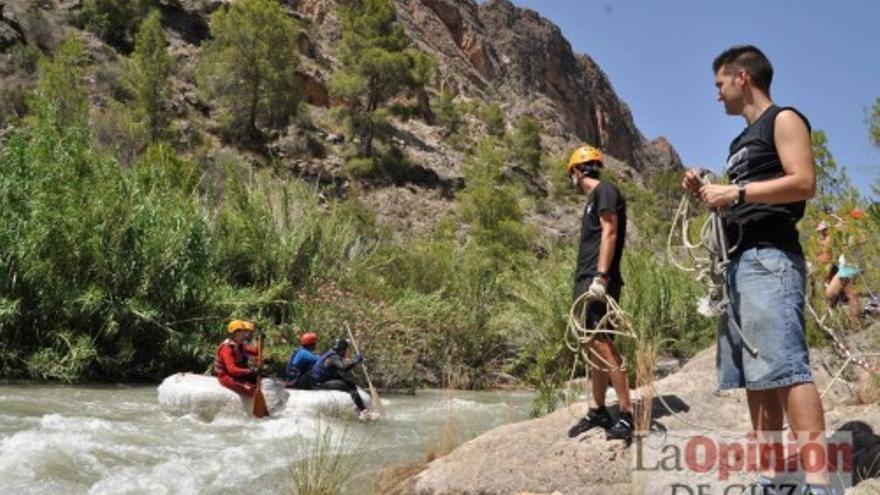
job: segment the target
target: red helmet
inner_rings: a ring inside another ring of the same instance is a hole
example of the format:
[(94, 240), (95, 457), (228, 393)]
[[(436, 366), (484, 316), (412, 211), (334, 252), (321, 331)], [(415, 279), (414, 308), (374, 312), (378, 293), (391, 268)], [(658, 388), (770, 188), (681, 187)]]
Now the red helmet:
[(300, 335), (300, 343), (304, 346), (308, 346), (315, 345), (317, 341), (317, 334), (310, 332)]

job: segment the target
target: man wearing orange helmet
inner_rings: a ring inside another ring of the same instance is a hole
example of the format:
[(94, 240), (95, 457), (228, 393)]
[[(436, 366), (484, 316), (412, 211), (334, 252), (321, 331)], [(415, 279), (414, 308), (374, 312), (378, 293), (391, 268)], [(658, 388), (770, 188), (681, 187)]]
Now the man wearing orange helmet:
[(240, 320), (232, 320), (227, 327), (227, 332), (231, 335), (221, 343), (216, 352), (214, 368), (219, 382), (224, 386), (240, 394), (253, 397), (256, 387), (257, 369), (249, 367), (249, 356), (257, 356), (258, 350), (245, 342), (251, 338), (255, 325), (251, 322)]
[(288, 362), (286, 373), (286, 385), (288, 388), (305, 389), (311, 389), (312, 385), (309, 378), (311, 369), (320, 360), (320, 356), (314, 352), (317, 341), (317, 335), (312, 332), (307, 332), (300, 336), (300, 346), (291, 356)]
[[(620, 270), (620, 264), (625, 242), (627, 219), (625, 198), (615, 186), (598, 178), (603, 165), (602, 152), (591, 146), (578, 147), (572, 154), (566, 169), (577, 191), (588, 196), (582, 217), (579, 249), (575, 274), (574, 298), (578, 299), (586, 293), (589, 300), (585, 324), (587, 328), (595, 328), (607, 312), (606, 295), (616, 300), (620, 298), (623, 281)], [(591, 405), (586, 415), (568, 431), (569, 436), (574, 437), (594, 427), (605, 428), (607, 439), (630, 439), (633, 429), (633, 421), (627, 377), (622, 368), (623, 360), (613, 344), (613, 334), (601, 334), (590, 342), (592, 348), (612, 369), (593, 367), (591, 371), (592, 381)], [(619, 397), (620, 415), (615, 423), (605, 405), (605, 398), (609, 380)]]

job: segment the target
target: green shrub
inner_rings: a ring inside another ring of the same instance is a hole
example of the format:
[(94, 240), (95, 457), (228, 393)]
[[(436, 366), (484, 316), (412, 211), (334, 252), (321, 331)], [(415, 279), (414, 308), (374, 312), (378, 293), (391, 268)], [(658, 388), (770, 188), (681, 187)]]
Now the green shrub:
[(486, 126), (489, 135), (498, 138), (503, 137), (506, 131), (505, 120), (505, 116), (503, 111), (497, 103), (492, 103), (483, 108), (482, 115), (482, 119)]
[(437, 118), (437, 122), (446, 129), (447, 136), (452, 136), (457, 134), (461, 129), (464, 122), (460, 111), (454, 100), (454, 94), (448, 90), (444, 90), (440, 92), (435, 105), (435, 110)]
[[(46, 123), (13, 138), (0, 159), (0, 189), (3, 193), (4, 229), (0, 239), (7, 254), (2, 269), (16, 282), (3, 286), (3, 298), (16, 301), (19, 308), (15, 323), (7, 326), (11, 338), (29, 358), (29, 370), (38, 376), (73, 379), (82, 374), (147, 376), (167, 366), (161, 359), (175, 360), (180, 350), (168, 347), (169, 335), (196, 330), (193, 326), (179, 328), (173, 323), (204, 311), (211, 296), (211, 276), (206, 221), (199, 204), (189, 192), (179, 190), (179, 177), (160, 163), (144, 160), (132, 169), (123, 169), (114, 161), (90, 152), (85, 134), (58, 130), (50, 111)], [(68, 371), (45, 366), (52, 358)]]
[(148, 0), (86, 0), (79, 16), (79, 24), (87, 30), (93, 33), (106, 42), (124, 53), (130, 52), (133, 45), (133, 38), (138, 26), (143, 18), (147, 15), (148, 7)]
[(511, 156), (511, 161), (521, 166), (527, 171), (533, 173), (540, 171), (542, 154), (543, 150), (541, 142), (541, 134), (542, 128), (540, 123), (534, 118), (530, 116), (523, 116), (516, 123), (515, 129), (510, 138)]

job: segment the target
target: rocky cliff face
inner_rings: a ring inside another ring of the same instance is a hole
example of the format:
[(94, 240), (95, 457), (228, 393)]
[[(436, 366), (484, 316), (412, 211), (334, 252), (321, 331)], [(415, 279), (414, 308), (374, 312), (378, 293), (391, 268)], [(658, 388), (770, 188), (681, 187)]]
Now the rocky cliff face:
[(635, 127), (629, 108), (616, 95), (607, 77), (589, 56), (575, 53), (559, 28), (533, 11), (516, 7), (507, 0), (491, 0), (478, 6), (473, 1), (439, 0), (411, 0), (399, 2), (400, 10), (410, 14), (404, 19), (421, 46), (442, 61), (445, 79), (465, 93), (487, 93), (500, 99), (511, 121), (525, 114), (536, 116), (543, 123), (549, 148), (556, 153), (563, 153), (577, 142), (593, 143), (640, 172), (682, 166), (678, 156), (665, 140), (648, 142)]
[[(506, 114), (508, 126), (524, 114), (538, 118), (544, 129), (543, 144), (551, 156), (561, 157), (579, 143), (591, 143), (605, 149), (610, 168), (634, 179), (657, 170), (681, 167), (680, 159), (666, 139), (647, 140), (635, 126), (629, 108), (617, 97), (608, 78), (589, 56), (575, 53), (557, 26), (530, 10), (519, 8), (507, 0), (491, 0), (479, 5), (473, 0), (396, 0), (399, 18), (413, 42), (433, 57), (438, 67), (437, 83), (429, 92), (450, 89), (464, 99), (498, 103)], [(336, 65), (336, 48), (340, 37), (339, 6), (352, 0), (281, 0), (287, 12), (304, 22), (300, 43), (301, 62), (298, 77), (319, 128), (314, 132), (293, 128), (274, 136), (268, 146), (292, 174), (338, 185), (355, 186), (341, 173), (344, 147), (337, 129), (322, 127), (333, 101), (326, 86)], [(430, 229), (430, 221), (451, 208), (450, 195), (463, 184), (464, 154), (445, 141), (443, 128), (418, 120), (397, 123), (397, 142), (418, 166), (412, 176), (402, 183), (359, 189), (365, 203), (403, 229)], [(208, 36), (209, 13), (234, 0), (155, 0), (161, 10), (171, 53), (178, 62), (178, 76), (174, 82), (173, 107), (182, 131), (178, 146), (185, 154), (191, 137), (201, 135), (200, 140), (219, 143), (210, 103), (200, 101), (192, 76), (199, 44)], [(82, 0), (7, 0), (5, 12), (0, 11), (0, 62), (10, 59), (16, 45), (28, 44), (48, 52), (69, 33), (78, 31), (70, 23), (82, 5)], [(109, 98), (106, 81), (118, 56), (94, 36), (85, 32), (88, 50), (94, 62), (101, 65), (89, 79), (92, 100), (98, 108)], [(576, 212), (571, 205), (553, 205), (547, 212), (533, 215), (531, 221), (552, 235), (569, 235), (576, 230)], [(34, 85), (35, 73), (26, 74), (8, 64), (0, 73), (4, 84), (22, 88)], [(479, 119), (472, 117), (470, 136), (475, 142), (484, 131)], [(428, 211), (423, 222), (407, 220), (407, 211)], [(23, 97), (16, 92), (15, 111), (23, 111)], [(260, 163), (258, 155), (249, 159)]]
[[(397, 0), (398, 13), (410, 36), (421, 49), (431, 54), (438, 62), (441, 85), (464, 95), (500, 102), (511, 122), (523, 115), (533, 115), (544, 125), (546, 144), (551, 153), (562, 154), (578, 143), (585, 142), (600, 146), (610, 155), (641, 173), (682, 166), (678, 155), (664, 138), (647, 141), (635, 126), (629, 108), (616, 95), (608, 78), (589, 56), (575, 53), (557, 26), (533, 11), (517, 7), (507, 0), (490, 0), (479, 6), (474, 0)], [(305, 0), (296, 4), (297, 11), (317, 26), (317, 44), (330, 53), (339, 36), (339, 26), (335, 14), (338, 1), (330, 0)]]

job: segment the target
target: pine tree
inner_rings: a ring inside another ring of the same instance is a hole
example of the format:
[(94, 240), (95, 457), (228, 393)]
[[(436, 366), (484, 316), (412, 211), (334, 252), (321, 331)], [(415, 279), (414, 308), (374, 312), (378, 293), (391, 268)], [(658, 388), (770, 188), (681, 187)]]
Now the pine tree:
[(260, 135), (259, 126), (284, 127), (296, 112), (300, 97), (296, 74), (298, 62), (297, 38), (298, 26), (281, 8), (276, 0), (240, 0), (215, 12), (211, 17), (211, 39), (204, 45), (198, 71), (199, 84), (209, 99), (218, 101), (222, 109), (224, 125), (234, 138), (246, 141), (257, 139)]
[[(869, 133), (870, 140), (876, 147), (880, 148), (880, 96), (875, 101), (868, 119)], [(876, 198), (880, 199), (880, 177), (878, 177), (872, 185), (871, 189)]]
[(817, 190), (815, 200), (817, 207), (821, 210), (829, 212), (839, 208), (841, 204), (853, 201), (858, 198), (858, 192), (851, 182), (845, 167), (838, 167), (837, 163), (827, 145), (828, 141), (825, 132), (821, 130), (812, 132), (811, 139), (813, 152), (816, 165), (816, 176)]
[(350, 133), (360, 140), (359, 156), (367, 157), (373, 155), (373, 138), (383, 138), (389, 111), (386, 107), (391, 99), (407, 92), (414, 93), (424, 87), (433, 72), (433, 62), (423, 53), (410, 47), (403, 28), (397, 21), (395, 9), (391, 0), (364, 0), (352, 6), (343, 7), (341, 12), (342, 38), (339, 51), (340, 68), (334, 75), (330, 84), (332, 93), (343, 98), (347, 103), (342, 112), (348, 124)]
[(136, 111), (145, 122), (151, 144), (162, 140), (167, 131), (169, 120), (168, 106), (170, 91), (171, 60), (167, 50), (167, 45), (162, 28), (160, 12), (153, 10), (141, 25), (136, 38), (134, 52), (132, 56), (133, 66), (131, 83), (136, 103)]
[(112, 46), (126, 53), (131, 50), (132, 38), (141, 21), (147, 13), (148, 9), (147, 0), (85, 0), (80, 16), (80, 23), (84, 28), (93, 33)]
[(87, 63), (87, 56), (83, 43), (75, 37), (70, 37), (59, 46), (51, 58), (44, 58), (39, 61), (38, 66), (39, 81), (29, 105), (36, 118), (45, 122), (51, 121), (58, 129), (74, 126), (84, 126), (88, 117), (88, 102), (86, 89), (83, 80), (85, 67)]
[(439, 95), (437, 100), (436, 107), (437, 122), (447, 129), (447, 136), (455, 135), (461, 129), (463, 122), (461, 114), (454, 100), (454, 94), (448, 90), (443, 90)]
[(497, 103), (493, 103), (484, 108), (482, 116), (485, 124), (486, 124), (489, 135), (496, 137), (503, 137), (506, 129), (504, 112)]
[(869, 133), (870, 140), (875, 146), (880, 147), (880, 96), (875, 101), (868, 119)]
[(528, 172), (535, 173), (540, 169), (542, 152), (541, 136), (542, 126), (537, 120), (529, 116), (523, 116), (518, 120), (512, 142), (512, 150), (516, 156), (511, 157), (513, 162), (521, 164)]

